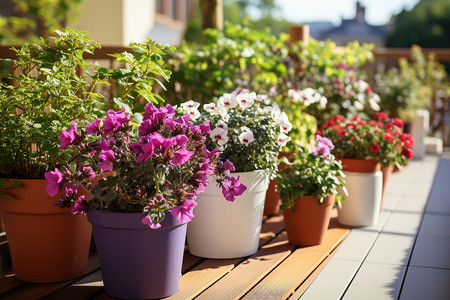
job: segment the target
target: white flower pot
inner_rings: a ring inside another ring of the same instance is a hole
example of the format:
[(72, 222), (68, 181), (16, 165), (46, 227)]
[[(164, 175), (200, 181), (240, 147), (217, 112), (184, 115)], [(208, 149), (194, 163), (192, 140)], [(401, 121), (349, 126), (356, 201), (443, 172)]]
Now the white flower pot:
[(342, 207), (338, 213), (338, 220), (341, 224), (355, 227), (362, 226), (369, 226), (377, 223), (380, 211), (383, 181), (382, 183), (382, 172), (380, 171), (372, 173), (364, 173), (344, 171), (346, 178), (345, 178), (348, 195), (345, 202), (342, 203)]
[(426, 149), (425, 138), (427, 137), (429, 129), (429, 120), (430, 118), (428, 110), (417, 110), (417, 118), (411, 122), (411, 134), (414, 139), (414, 145), (411, 147), (414, 152), (414, 158), (419, 159), (423, 159), (426, 153)]
[(239, 175), (242, 183), (247, 186), (247, 190), (233, 202), (229, 202), (223, 197), (221, 188), (216, 185), (214, 176), (210, 176), (209, 180), (209, 184), (205, 191), (198, 196), (198, 204), (194, 210), (195, 218), (188, 224), (187, 239), (189, 250), (195, 256), (210, 258), (219, 258), (221, 259), (243, 257), (255, 254), (258, 248), (266, 192), (269, 184), (269, 177), (261, 169), (256, 171), (237, 173), (231, 173), (236, 179)]

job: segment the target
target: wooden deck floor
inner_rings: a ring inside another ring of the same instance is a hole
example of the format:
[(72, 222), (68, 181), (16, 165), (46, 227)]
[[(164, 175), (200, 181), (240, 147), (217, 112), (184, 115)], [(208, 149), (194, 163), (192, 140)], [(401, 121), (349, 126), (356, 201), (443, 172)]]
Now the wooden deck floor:
[[(257, 253), (250, 257), (224, 260), (200, 258), (190, 255), (188, 251), (185, 252), (180, 288), (178, 292), (169, 299), (281, 299), (298, 298), (305, 290), (327, 262), (336, 248), (345, 238), (350, 230), (338, 224), (334, 218), (331, 223), (323, 244), (318, 246), (304, 247), (296, 247), (288, 243), (283, 221), (283, 216), (279, 214), (265, 219), (261, 231), (259, 249)], [(10, 272), (2, 275), (0, 279), (0, 299), (113, 299), (103, 292), (103, 284), (96, 253), (92, 252), (90, 256), (86, 275), (73, 281), (47, 284), (33, 284), (20, 281)], [(7, 243), (4, 235), (2, 243), (0, 239), (0, 252), (3, 257), (7, 256)], [(3, 269), (7, 268), (8, 262), (4, 257)]]

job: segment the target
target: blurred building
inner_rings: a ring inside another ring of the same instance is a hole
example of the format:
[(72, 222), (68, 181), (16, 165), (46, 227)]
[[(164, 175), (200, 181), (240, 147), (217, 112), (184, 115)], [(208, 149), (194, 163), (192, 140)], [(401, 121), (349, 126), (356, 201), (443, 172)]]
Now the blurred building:
[(365, 8), (360, 2), (356, 2), (356, 13), (354, 19), (342, 19), (341, 25), (326, 29), (327, 23), (323, 24), (323, 22), (313, 23), (310, 24), (311, 32), (311, 36), (317, 39), (322, 40), (329, 39), (334, 41), (339, 46), (343, 46), (355, 40), (359, 41), (361, 43), (373, 43), (377, 47), (381, 47), (385, 46), (385, 41), (388, 34), (388, 26), (374, 26), (367, 23), (365, 17)]
[(75, 23), (70, 25), (72, 28), (89, 32), (89, 36), (102, 45), (115, 46), (127, 46), (130, 41), (141, 41), (148, 37), (160, 43), (165, 43), (176, 46), (181, 43), (188, 17), (193, 10), (194, 0), (85, 0), (81, 6), (82, 13)]

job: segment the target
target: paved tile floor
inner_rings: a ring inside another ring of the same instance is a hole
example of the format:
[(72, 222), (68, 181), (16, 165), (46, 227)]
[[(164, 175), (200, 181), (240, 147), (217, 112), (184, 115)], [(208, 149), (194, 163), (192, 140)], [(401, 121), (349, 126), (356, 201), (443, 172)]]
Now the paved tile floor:
[(354, 228), (325, 268), (300, 299), (351, 299), (390, 299), (413, 300), (417, 299), (444, 300), (450, 299), (450, 153), (446, 152), (440, 156), (427, 156), (421, 160), (414, 160), (400, 172), (393, 174), (388, 184), (383, 209), (378, 222), (375, 226)]

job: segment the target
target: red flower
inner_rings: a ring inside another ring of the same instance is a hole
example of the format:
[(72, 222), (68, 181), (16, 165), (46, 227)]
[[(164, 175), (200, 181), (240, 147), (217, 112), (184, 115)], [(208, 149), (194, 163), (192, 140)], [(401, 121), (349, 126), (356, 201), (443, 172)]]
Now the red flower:
[(335, 120), (336, 120), (340, 122), (344, 121), (345, 119), (346, 118), (342, 115), (337, 115), (335, 116)]
[(343, 129), (339, 131), (338, 134), (339, 137), (344, 137), (346, 134), (346, 130)]
[(372, 93), (373, 91), (372, 87), (369, 85), (367, 87), (367, 91), (368, 93)]
[(391, 134), (383, 133), (383, 138), (389, 142), (391, 142), (396, 138)]
[(404, 125), (404, 123), (402, 119), (400, 118), (395, 118), (395, 121), (394, 122), (396, 126), (402, 128)]
[(333, 125), (332, 128), (333, 129), (335, 130), (343, 128), (339, 125)]
[(402, 153), (403, 156), (409, 159), (413, 158), (414, 153), (413, 150), (412, 150), (409, 148), (404, 148), (401, 153)]
[(323, 124), (319, 129), (322, 130), (328, 127), (328, 122), (327, 122)]
[(315, 134), (316, 135), (322, 136), (321, 135), (321, 131), (319, 130), (317, 130)]
[(382, 122), (378, 122), (378, 126), (382, 128), (384, 128), (384, 124)]
[(365, 126), (367, 125), (367, 122), (364, 120), (363, 120), (359, 122), (360, 125)]
[(386, 129), (390, 130), (391, 129), (394, 127), (394, 123), (392, 122), (388, 122), (386, 125)]
[(378, 112), (380, 113), (376, 113), (375, 116), (376, 119), (380, 119), (383, 120), (388, 118), (386, 117), (388, 117), (386, 113), (382, 112)]
[(355, 139), (354, 135), (353, 137), (352, 135), (350, 138), (351, 141), (354, 141)]
[(355, 121), (360, 119), (360, 115), (358, 114), (357, 114), (350, 120)]
[(403, 133), (400, 138), (401, 140), (405, 142), (405, 146), (408, 147), (412, 147), (414, 143), (414, 138), (410, 135), (406, 133)]
[(375, 144), (371, 144), (371, 148), (372, 152), (376, 153), (380, 151), (381, 148), (380, 145)]
[(373, 120), (370, 120), (369, 123), (372, 127), (373, 126), (377, 125), (377, 122)]

